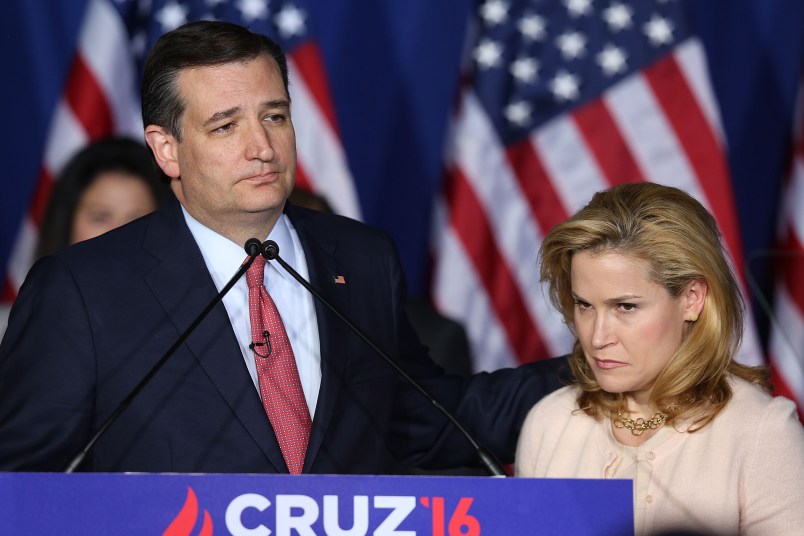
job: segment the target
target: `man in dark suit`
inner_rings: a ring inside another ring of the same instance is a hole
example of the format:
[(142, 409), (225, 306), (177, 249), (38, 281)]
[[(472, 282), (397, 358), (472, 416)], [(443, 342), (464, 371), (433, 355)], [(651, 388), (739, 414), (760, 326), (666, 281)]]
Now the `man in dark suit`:
[[(295, 208), (285, 203), (295, 180), (295, 136), (291, 119), (286, 59), (275, 43), (235, 25), (210, 21), (191, 23), (163, 36), (148, 56), (143, 81), (143, 113), (146, 139), (160, 167), (170, 178), (177, 201), (126, 226), (43, 259), (33, 267), (16, 301), (0, 351), (0, 470), (62, 470), (235, 272), (244, 259), (243, 244), (251, 237), (275, 239), (284, 258), (413, 377), (505, 461), (511, 461), (520, 424), (531, 405), (558, 386), (558, 360), (464, 378), (448, 376), (430, 361), (406, 319), (404, 279), (394, 246), (386, 234), (342, 217)], [(100, 438), (79, 469), (95, 471), (178, 472), (289, 472), (259, 392), (245, 281), (241, 279)], [(452, 425), (386, 363), (285, 272), (270, 262), (264, 271), (267, 290), (276, 303), (294, 353), (303, 394), (312, 420), (302, 472), (325, 473), (383, 473), (400, 464), (425, 467), (445, 467), (472, 464), (476, 453)]]

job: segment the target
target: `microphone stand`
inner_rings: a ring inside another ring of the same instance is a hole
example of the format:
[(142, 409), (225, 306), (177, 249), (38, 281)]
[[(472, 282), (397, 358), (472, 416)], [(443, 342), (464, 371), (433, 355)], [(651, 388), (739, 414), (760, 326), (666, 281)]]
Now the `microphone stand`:
[(152, 378), (164, 365), (174, 353), (185, 341), (249, 268), (260, 253), (260, 240), (252, 238), (245, 243), (245, 249), (249, 257), (210, 303), (180, 335), (174, 343), (102, 424), (86, 445), (71, 461), (64, 472), (71, 473), (80, 465), (98, 440), (117, 418), (131, 403)]
[(279, 256), (279, 248), (275, 241), (269, 240), (262, 244), (262, 255), (268, 260), (275, 260), (298, 282), (343, 322), (368, 345), (371, 349), (385, 360), (404, 380), (421, 394), (438, 410), (449, 419), (474, 448), (479, 458), (491, 476), (498, 477), (506, 477), (507, 475), (502, 465), (492, 452), (479, 444), (464, 426), (458, 421), (456, 417), (384, 352), (360, 329), (330, 303), (307, 281), (291, 266)]

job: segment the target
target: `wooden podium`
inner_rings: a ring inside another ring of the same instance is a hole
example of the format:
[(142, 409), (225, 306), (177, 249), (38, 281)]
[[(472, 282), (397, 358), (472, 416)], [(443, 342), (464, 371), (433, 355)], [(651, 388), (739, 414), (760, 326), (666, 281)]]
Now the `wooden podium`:
[(0, 473), (0, 534), (20, 536), (72, 535), (263, 536), (290, 536), (431, 535), (435, 536), (600, 535), (622, 535), (633, 534), (632, 483), (628, 480), (537, 479), (473, 477), (401, 476), (249, 475)]

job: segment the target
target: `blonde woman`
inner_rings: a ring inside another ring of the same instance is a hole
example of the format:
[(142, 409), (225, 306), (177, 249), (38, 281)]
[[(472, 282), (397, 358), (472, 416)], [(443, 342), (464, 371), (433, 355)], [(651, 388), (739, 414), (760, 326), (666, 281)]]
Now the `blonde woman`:
[(516, 467), (518, 477), (619, 478), (633, 479), (635, 534), (655, 534), (681, 530), (704, 534), (801, 534), (804, 521), (804, 432), (791, 400), (771, 397), (766, 370), (742, 365), (733, 360), (742, 336), (743, 306), (735, 278), (726, 259), (714, 219), (701, 204), (679, 189), (648, 183), (622, 185), (597, 194), (585, 208), (547, 234), (541, 250), (541, 279), (548, 284), (550, 297), (577, 339), (569, 360), (575, 382), (540, 401), (529, 413), (519, 440)]

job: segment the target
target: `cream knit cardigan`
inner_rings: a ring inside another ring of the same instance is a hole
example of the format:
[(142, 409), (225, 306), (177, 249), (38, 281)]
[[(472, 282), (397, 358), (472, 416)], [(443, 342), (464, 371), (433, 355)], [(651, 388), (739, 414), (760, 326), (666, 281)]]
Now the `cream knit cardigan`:
[(516, 476), (559, 478), (626, 478), (634, 480), (635, 535), (652, 535), (673, 530), (684, 530), (707, 535), (804, 535), (804, 431), (791, 401), (781, 397), (772, 398), (751, 383), (732, 378), (733, 397), (721, 413), (706, 427), (695, 433), (685, 433), (685, 425), (663, 426), (658, 433), (638, 447), (627, 447), (614, 440), (609, 420), (597, 421), (576, 409), (577, 387), (566, 387), (544, 398), (529, 412), (519, 440), (516, 463)]

